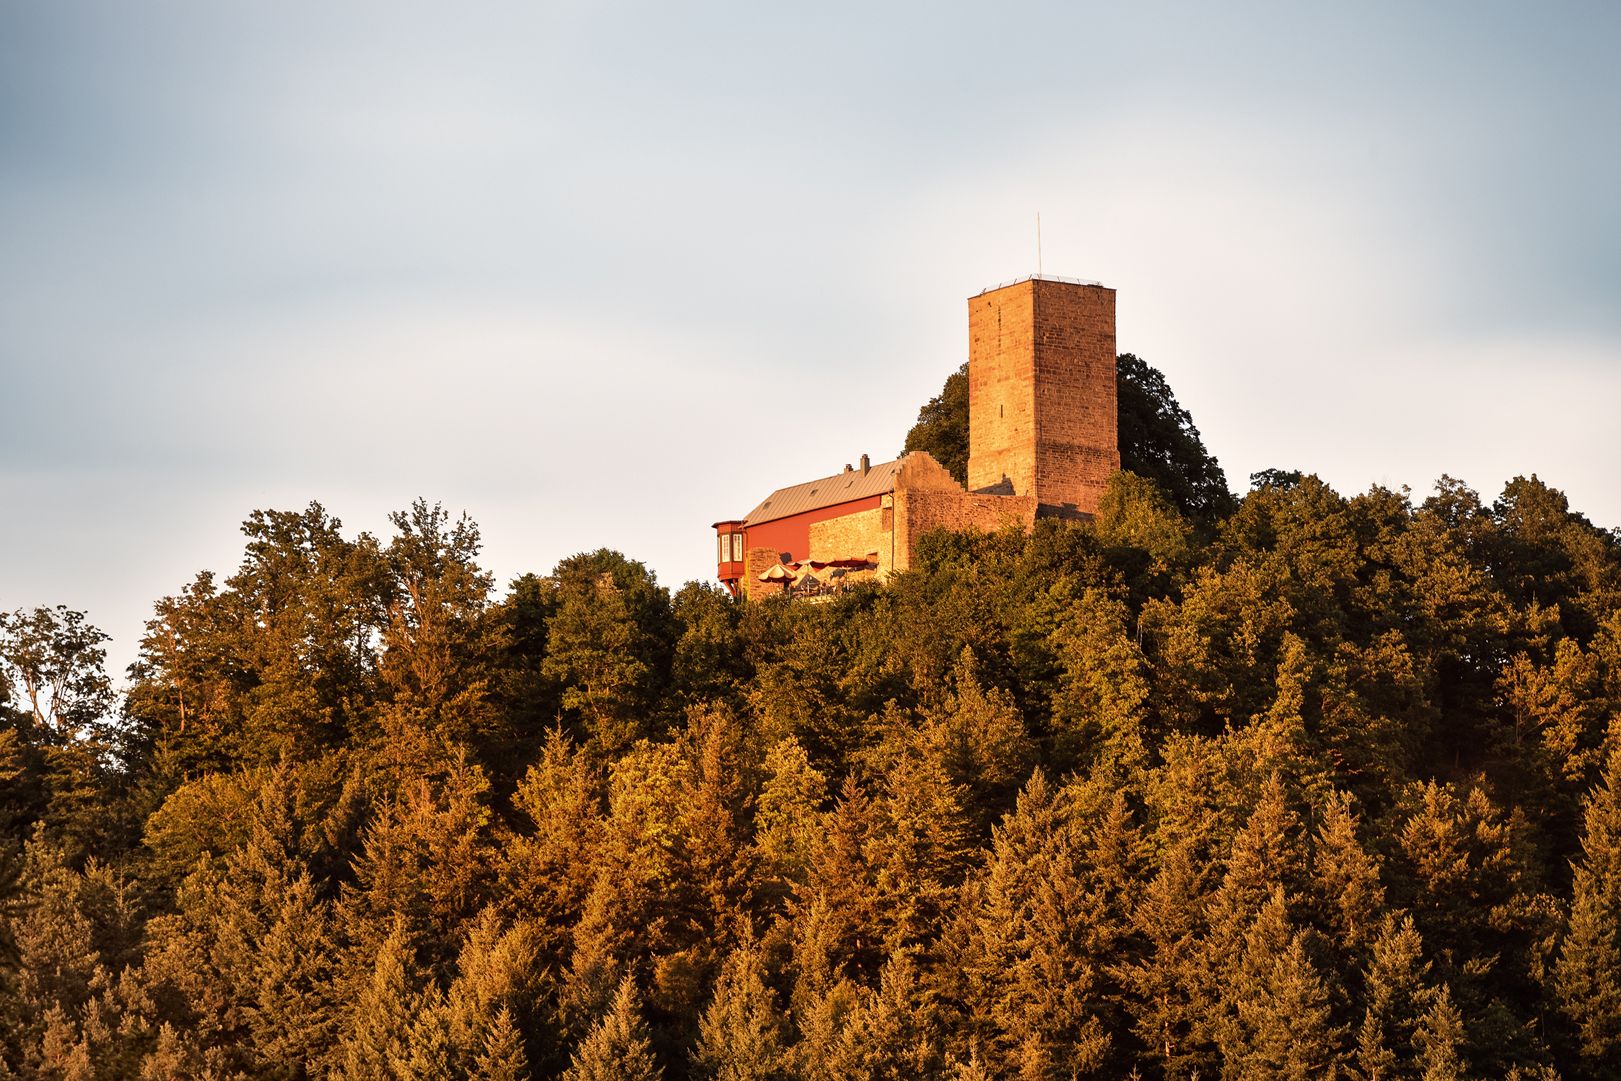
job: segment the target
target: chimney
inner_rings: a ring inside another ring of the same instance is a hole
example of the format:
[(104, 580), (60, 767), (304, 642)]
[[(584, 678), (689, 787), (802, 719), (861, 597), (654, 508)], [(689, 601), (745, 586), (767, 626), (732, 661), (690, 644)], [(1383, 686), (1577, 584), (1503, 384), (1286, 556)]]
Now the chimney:
[(843, 473), (848, 474), (852, 472), (852, 466), (848, 463), (846, 463), (843, 468)]
[(861, 474), (866, 475), (870, 470), (870, 460), (868, 454), (864, 453), (860, 457), (860, 462)]

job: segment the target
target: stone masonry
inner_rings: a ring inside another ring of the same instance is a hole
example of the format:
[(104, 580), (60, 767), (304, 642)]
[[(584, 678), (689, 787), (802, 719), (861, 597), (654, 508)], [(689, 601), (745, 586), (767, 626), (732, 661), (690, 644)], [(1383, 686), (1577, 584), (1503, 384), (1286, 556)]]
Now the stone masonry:
[(1035, 521), (1036, 501), (1031, 497), (968, 493), (933, 457), (921, 451), (904, 456), (892, 493), (884, 498), (882, 506), (811, 525), (809, 559), (820, 562), (873, 556), (879, 576), (908, 569), (917, 537), (932, 529), (994, 531), (1012, 523), (1027, 528)]
[(818, 562), (873, 557), (880, 574), (890, 571), (892, 510), (887, 505), (812, 524), (809, 528), (809, 558)]
[(1119, 468), (1115, 371), (1115, 292), (1105, 287), (1037, 278), (982, 293), (969, 300), (970, 492), (1034, 496), (1043, 514), (1094, 514), (1108, 476)]

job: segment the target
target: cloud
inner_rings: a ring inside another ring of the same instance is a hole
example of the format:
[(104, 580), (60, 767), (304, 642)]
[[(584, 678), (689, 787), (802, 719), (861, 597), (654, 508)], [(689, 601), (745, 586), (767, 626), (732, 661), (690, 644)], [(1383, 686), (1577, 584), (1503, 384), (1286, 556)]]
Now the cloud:
[(234, 526), (250, 509), (320, 500), (354, 527), (386, 531), (386, 514), (421, 494), (475, 515), (502, 577), (605, 543), (649, 561), (669, 583), (709, 573), (708, 522), (744, 510), (772, 488), (896, 451), (919, 406), (965, 356), (965, 296), (1035, 269), (1034, 213), (1042, 212), (1046, 271), (1103, 279), (1120, 290), (1120, 344), (1162, 368), (1236, 482), (1267, 465), (1314, 469), (1348, 492), (1372, 482), (1426, 486), (1445, 470), (1491, 492), (1512, 474), (1536, 470), (1602, 524), (1621, 524), (1605, 446), (1621, 357), (1621, 210), (1617, 209), (1621, 88), (1608, 54), (1621, 14), (1606, 5), (1561, 10), (1370, 4), (1341, 8), (1037, 5), (985, 19), (980, 8), (900, 5), (860, 9), (491, 3), (455, 12), (406, 4), (130, 5), (70, 1), (0, 13), (0, 383), (9, 408), (0, 435), (0, 494), (29, 524), (3, 543), (0, 604), (72, 602), (129, 644), (151, 601), (205, 566), (228, 572), (240, 549)]

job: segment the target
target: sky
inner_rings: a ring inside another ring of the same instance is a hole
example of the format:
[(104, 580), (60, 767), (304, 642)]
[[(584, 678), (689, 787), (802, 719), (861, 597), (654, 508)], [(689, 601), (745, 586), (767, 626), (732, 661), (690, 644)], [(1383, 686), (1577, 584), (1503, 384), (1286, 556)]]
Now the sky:
[(328, 3), (0, 0), (0, 610), (65, 603), (111, 634), (109, 668), (121, 674), (157, 598), (178, 592), (199, 570), (233, 571), (250, 511), (321, 503), (353, 532), (389, 533), (388, 514), (422, 497), (477, 521), (498, 583), (603, 546), (645, 561), (669, 587), (714, 575), (712, 521), (742, 514), (772, 489), (896, 455), (919, 408), (966, 357), (966, 297), (1038, 269), (1053, 274), (1098, 280), (1118, 290), (1118, 345), (1162, 370), (1239, 492), (1264, 467), (1314, 471), (1348, 496), (1378, 483), (1424, 496), (1444, 473), (1493, 498), (1511, 477), (1536, 473), (1600, 526), (1621, 527), (1621, 198), (1621, 5), (1564, 3), (909, 4)]

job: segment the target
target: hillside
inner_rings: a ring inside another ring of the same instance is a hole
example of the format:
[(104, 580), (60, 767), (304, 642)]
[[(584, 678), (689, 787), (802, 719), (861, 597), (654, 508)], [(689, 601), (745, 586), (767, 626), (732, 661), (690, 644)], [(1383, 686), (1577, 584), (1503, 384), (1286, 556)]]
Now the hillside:
[[(1621, 536), (1590, 523), (1539, 478), (1515, 478), (1491, 501), (1447, 477), (1422, 501), (1379, 488), (1346, 497), (1311, 476), (1275, 471), (1225, 505), (1202, 473), (1179, 492), (1129, 471), (1116, 475), (1095, 523), (1040, 522), (1031, 534), (931, 535), (908, 574), (819, 603), (740, 603), (699, 582), (670, 593), (637, 561), (603, 549), (497, 588), (478, 564), (478, 529), (422, 502), (397, 515), (389, 537), (350, 534), (320, 505), (250, 516), (242, 565), (224, 579), (205, 573), (155, 606), (127, 697), (114, 702), (93, 627), (65, 609), (7, 616), (2, 639), (0, 1077), (825, 1078), (1606, 1077), (1621, 1044)], [(1171, 425), (1193, 428), (1165, 387)]]

